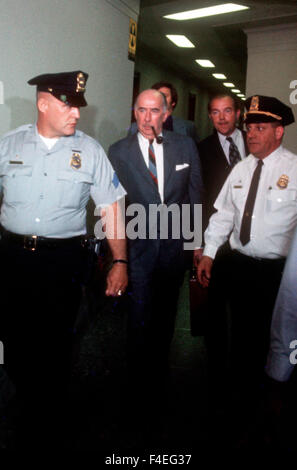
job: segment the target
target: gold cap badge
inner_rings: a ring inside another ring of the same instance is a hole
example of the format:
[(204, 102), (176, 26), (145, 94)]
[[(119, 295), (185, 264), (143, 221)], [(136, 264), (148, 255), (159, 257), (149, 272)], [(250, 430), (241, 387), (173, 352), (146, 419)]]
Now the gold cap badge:
[(81, 168), (81, 157), (79, 153), (73, 153), (72, 156), (70, 163), (70, 165), (73, 169), (77, 169)]
[(257, 96), (253, 96), (251, 102), (249, 110), (249, 112), (256, 111), (258, 111), (259, 107), (259, 97)]
[(285, 189), (288, 185), (289, 179), (287, 175), (281, 175), (277, 183), (277, 186), (281, 189)]
[(77, 79), (76, 77), (77, 83), (76, 92), (85, 92), (86, 79), (85, 78), (84, 74), (81, 72), (80, 71), (77, 75)]

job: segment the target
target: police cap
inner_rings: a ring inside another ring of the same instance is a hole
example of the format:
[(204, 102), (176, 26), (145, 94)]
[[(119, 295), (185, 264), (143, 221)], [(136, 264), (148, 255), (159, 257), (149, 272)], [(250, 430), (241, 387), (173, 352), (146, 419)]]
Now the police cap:
[(291, 108), (283, 103), (275, 97), (271, 97), (258, 95), (255, 95), (250, 97), (246, 100), (245, 104), (247, 111), (244, 116), (244, 122), (247, 124), (251, 123), (272, 122), (279, 122), (280, 125), (283, 126), (289, 125), (295, 121)]
[(86, 82), (89, 75), (79, 70), (77, 71), (49, 74), (43, 74), (33, 78), (28, 81), (28, 85), (36, 85), (38, 91), (48, 92), (61, 101), (72, 106), (78, 107), (87, 106), (87, 103), (84, 97), (84, 93), (86, 88)]

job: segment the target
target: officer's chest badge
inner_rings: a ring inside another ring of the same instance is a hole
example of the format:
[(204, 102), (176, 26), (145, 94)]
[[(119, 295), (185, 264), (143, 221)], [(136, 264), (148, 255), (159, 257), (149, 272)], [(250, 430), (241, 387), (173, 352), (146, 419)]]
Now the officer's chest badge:
[(287, 188), (289, 180), (289, 177), (286, 175), (281, 175), (278, 181), (277, 180), (277, 185), (280, 189), (284, 189)]
[(70, 165), (73, 169), (77, 169), (81, 168), (81, 157), (79, 153), (73, 153), (71, 158)]

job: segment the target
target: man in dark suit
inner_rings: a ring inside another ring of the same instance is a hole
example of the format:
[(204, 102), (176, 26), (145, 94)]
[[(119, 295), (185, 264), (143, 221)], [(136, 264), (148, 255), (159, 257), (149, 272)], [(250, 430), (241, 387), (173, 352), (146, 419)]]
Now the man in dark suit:
[[(216, 95), (210, 99), (208, 106), (208, 113), (214, 127), (214, 132), (198, 144), (199, 155), (201, 160), (205, 190), (205, 195), (203, 207), (203, 227), (206, 228), (210, 217), (215, 211), (213, 205), (226, 179), (235, 163), (241, 159), (245, 158), (248, 153), (246, 142), (245, 132), (238, 129), (236, 125), (240, 115), (240, 110), (237, 102), (232, 95)], [(234, 148), (229, 140), (231, 138), (239, 153), (237, 161), (234, 159), (230, 161), (230, 153)]]
[[(245, 132), (238, 129), (236, 125), (240, 115), (238, 104), (234, 97), (226, 94), (211, 97), (208, 106), (209, 117), (214, 125), (214, 132), (198, 144), (199, 155), (201, 160), (205, 189), (203, 205), (203, 233), (208, 225), (209, 219), (215, 210), (213, 205), (225, 181), (234, 165), (248, 154)], [(223, 275), (225, 268), (224, 260), (230, 250), (228, 241), (221, 247), (214, 263), (212, 281), (209, 287), (208, 298), (208, 313), (206, 321), (205, 338), (208, 356), (209, 374), (209, 384), (210, 392), (215, 394), (214, 400), (221, 409), (220, 397), (217, 393), (217, 386), (220, 387), (223, 405), (225, 401), (222, 393), (228, 366), (228, 351), (229, 347), (228, 334), (228, 316), (226, 308), (227, 302), (225, 284), (221, 281), (227, 277)], [(220, 360), (218, 361), (217, 351), (220, 351)]]
[[(153, 84), (151, 88), (157, 90), (161, 92), (165, 95), (167, 104), (167, 117), (163, 124), (163, 129), (166, 130), (172, 131), (178, 134), (185, 135), (191, 137), (198, 144), (199, 139), (195, 125), (193, 121), (186, 120), (182, 118), (174, 116), (173, 113), (177, 105), (178, 99), (178, 95), (177, 91), (174, 86), (169, 82), (165, 81), (161, 81)], [(137, 123), (132, 123), (128, 133), (132, 134), (137, 132)]]
[[(200, 204), (202, 199), (202, 182), (199, 159), (195, 143), (191, 138), (162, 130), (162, 124), (167, 118), (167, 104), (163, 94), (153, 89), (143, 91), (138, 97), (135, 106), (135, 115), (139, 133), (128, 136), (112, 145), (109, 150), (109, 158), (116, 171), (120, 181), (127, 191), (128, 212), (133, 215), (132, 204), (138, 204), (134, 208), (138, 213), (138, 232), (145, 221), (143, 233), (132, 240), (131, 221), (126, 224), (128, 242), (130, 287), (127, 292), (128, 318), (127, 344), (128, 348), (128, 368), (135, 382), (135, 378), (146, 387), (152, 386), (151, 395), (158, 391), (158, 396), (168, 377), (169, 368), (168, 361), (170, 345), (173, 336), (179, 289), (183, 280), (186, 265), (183, 234), (175, 235), (176, 231), (183, 232), (185, 221), (182, 210), (182, 205), (189, 207), (193, 213), (194, 204)], [(163, 209), (175, 207), (174, 214), (168, 214), (168, 236), (162, 236), (164, 224), (160, 215), (155, 219), (152, 214), (152, 208), (156, 208), (162, 204)], [(193, 220), (195, 224), (197, 232), (197, 221)]]

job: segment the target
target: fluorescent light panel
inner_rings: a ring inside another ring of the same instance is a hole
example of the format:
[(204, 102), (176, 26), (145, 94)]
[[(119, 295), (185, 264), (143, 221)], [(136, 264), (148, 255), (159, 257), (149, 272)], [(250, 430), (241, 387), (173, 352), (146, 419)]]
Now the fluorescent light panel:
[(240, 93), (236, 95), (239, 97), (243, 97), (241, 98), (245, 97), (245, 95)]
[(167, 38), (171, 41), (177, 46), (180, 47), (189, 48), (193, 48), (195, 47), (193, 43), (190, 41), (189, 41), (187, 37), (183, 35), (166, 35)]
[(233, 83), (225, 82), (223, 84), (225, 87), (234, 88), (235, 86)]
[(238, 89), (232, 89), (231, 91), (234, 93), (240, 93), (240, 90)]
[(227, 77), (223, 74), (217, 73), (213, 73), (215, 74), (211, 74), (217, 79), (227, 79)]
[(197, 10), (186, 11), (174, 14), (164, 16), (164, 18), (176, 20), (186, 20), (199, 18), (211, 16), (221, 14), (234, 12), (249, 9), (249, 7), (232, 3), (228, 3), (205, 8), (195, 9)]
[(197, 59), (196, 61), (200, 66), (205, 67), (215, 67), (215, 65), (209, 60)]

